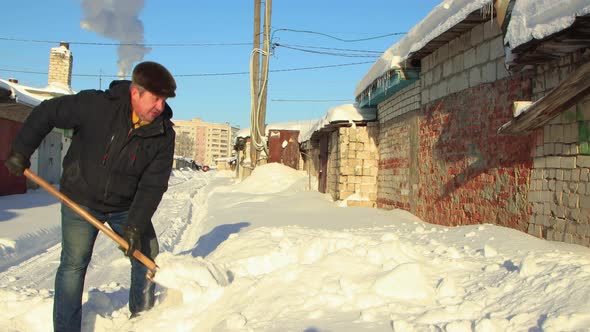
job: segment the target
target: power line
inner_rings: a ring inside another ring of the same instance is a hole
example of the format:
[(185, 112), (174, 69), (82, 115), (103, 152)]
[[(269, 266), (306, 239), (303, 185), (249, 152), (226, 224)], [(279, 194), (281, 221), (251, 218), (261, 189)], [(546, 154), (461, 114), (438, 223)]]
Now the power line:
[[(219, 46), (249, 46), (253, 43), (238, 42), (234, 43), (129, 43), (119, 42), (115, 43), (101, 42), (67, 41), (70, 45), (112, 46), (131, 46), (154, 47), (196, 47)], [(383, 38), (396, 35), (406, 34), (406, 32), (398, 32), (383, 34), (367, 38), (353, 39), (345, 39), (336, 37), (329, 34), (315, 31), (283, 28), (273, 30), (273, 34), (279, 31), (285, 31), (289, 32), (313, 34), (320, 35), (337, 40), (345, 42), (356, 42), (365, 41)], [(31, 39), (20, 38), (0, 37), (0, 41), (5, 41), (26, 42), (35, 43), (58, 44), (65, 41), (63, 40), (53, 40)]]
[[(103, 46), (130, 46), (153, 47), (196, 47), (219, 46), (239, 46), (252, 45), (252, 43), (115, 43), (93, 42), (71, 41), (67, 43), (71, 45), (80, 45)], [(0, 37), (0, 41), (11, 41), (24, 42), (41, 43), (58, 44), (65, 41), (45, 40), (27, 39), (23, 39)]]
[(365, 61), (363, 62), (359, 62), (342, 64), (332, 65), (319, 66), (311, 67), (306, 67), (289, 69), (273, 70), (270, 71), (272, 72), (279, 72), (290, 71), (305, 70), (320, 69), (327, 68), (340, 67), (358, 65), (372, 63), (374, 63), (374, 61)]
[[(39, 71), (19, 70), (6, 69), (0, 68), (0, 71), (7, 72), (21, 73), (34, 74), (48, 75), (48, 72)], [(117, 75), (113, 75), (87, 74), (72, 74), (72, 76), (85, 77), (120, 77)]]
[(314, 31), (282, 28), (280, 29), (273, 30), (273, 34), (280, 31), (292, 32), (301, 33), (314, 34), (323, 36), (344, 42), (356, 42), (365, 41), (383, 38), (391, 36), (400, 35), (406, 34), (408, 32), (397, 32), (380, 35), (372, 37), (357, 39), (345, 39), (339, 38), (325, 33)]
[(316, 54), (327, 55), (346, 57), (350, 57), (369, 58), (377, 58), (380, 56), (379, 55), (357, 54), (336, 53), (332, 52), (325, 52), (309, 50), (304, 49), (300, 48), (287, 46), (282, 44), (281, 44), (276, 43), (272, 45), (278, 47), (283, 47), (289, 49), (295, 50), (303, 52)]
[[(329, 65), (309, 67), (289, 68), (285, 69), (281, 69), (269, 70), (269, 72), (281, 72), (296, 71), (309, 70), (341, 67), (359, 65), (373, 63), (373, 61), (366, 61), (362, 62), (359, 62)], [(174, 77), (192, 77), (215, 76), (226, 76), (247, 75), (251, 72), (227, 72), (225, 73), (207, 73), (185, 74), (174, 74)], [(16, 70), (10, 69), (0, 68), (0, 71), (9, 72), (19, 73), (36, 74), (46, 75), (49, 73), (40, 71)], [(72, 76), (79, 77), (95, 77), (116, 78), (120, 77), (118, 75), (100, 74), (74, 74), (73, 72)]]
[(49, 73), (45, 72), (35, 71), (19, 70), (5, 69), (0, 68), (0, 71), (9, 72), (21, 73), (36, 74), (42, 74), (46, 75)]
[(175, 74), (172, 76), (177, 77), (197, 77), (216, 76), (230, 76), (243, 75), (247, 75), (251, 73), (247, 72), (228, 72), (226, 73), (207, 73), (187, 74)]
[(381, 54), (384, 52), (382, 51), (362, 50), (354, 49), (338, 48), (334, 48), (322, 47), (306, 45), (286, 44), (281, 44), (281, 46), (298, 47), (302, 47), (316, 49), (333, 50), (344, 51), (361, 52), (370, 53)]

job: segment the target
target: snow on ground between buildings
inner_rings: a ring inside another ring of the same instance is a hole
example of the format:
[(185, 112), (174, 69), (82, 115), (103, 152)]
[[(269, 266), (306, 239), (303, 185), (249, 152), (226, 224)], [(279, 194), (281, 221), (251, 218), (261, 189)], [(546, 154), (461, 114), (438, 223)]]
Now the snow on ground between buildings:
[[(155, 308), (136, 319), (128, 320), (127, 300), (128, 284), (124, 275), (116, 272), (119, 266), (128, 274), (128, 263), (108, 264), (109, 270), (98, 269), (103, 259), (118, 260), (105, 254), (92, 258), (96, 267), (88, 272), (84, 330), (90, 331), (363, 331), (589, 331), (590, 321), (590, 248), (541, 240), (517, 231), (492, 225), (449, 227), (427, 224), (405, 211), (341, 207), (327, 195), (306, 189), (307, 174), (276, 164), (257, 167), (250, 178), (240, 182), (231, 177), (231, 173), (186, 171), (175, 175), (154, 219), (161, 242), (167, 242), (156, 262), (163, 268), (158, 274), (158, 302)], [(0, 273), (0, 329), (8, 331), (51, 331), (52, 287), (33, 280), (24, 287), (18, 265)], [(34, 268), (41, 258), (22, 263)]]

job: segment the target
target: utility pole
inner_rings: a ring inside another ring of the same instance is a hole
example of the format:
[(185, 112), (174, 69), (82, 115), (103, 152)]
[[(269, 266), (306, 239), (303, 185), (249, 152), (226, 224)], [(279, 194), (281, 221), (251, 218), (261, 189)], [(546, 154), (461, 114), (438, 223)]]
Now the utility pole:
[[(254, 42), (252, 58), (252, 69), (251, 78), (252, 84), (251, 99), (251, 131), (250, 136), (251, 142), (250, 146), (251, 166), (254, 170), (263, 151), (266, 155), (266, 149), (264, 145), (265, 122), (268, 79), (270, 48), (270, 32), (272, 0), (266, 0), (264, 10), (264, 26), (263, 37), (264, 43), (262, 51), (260, 48), (260, 18), (261, 0), (255, 0), (254, 5), (255, 9), (254, 18)], [(259, 53), (262, 53), (262, 72), (259, 71), (260, 60)]]
[[(254, 121), (258, 121), (253, 117), (257, 114), (256, 108), (258, 103), (259, 88), (260, 84), (259, 77), (259, 73), (260, 61), (258, 49), (260, 49), (260, 18), (261, 0), (254, 0), (254, 21), (253, 48), (251, 56), (251, 98), (251, 120), (250, 145), (250, 164), (253, 170), (258, 158), (258, 152), (254, 143), (255, 135), (254, 130), (255, 128)], [(246, 169), (245, 171), (246, 175), (250, 175), (251, 169)]]
[[(265, 10), (263, 32), (263, 47), (262, 70), (261, 75), (262, 81), (260, 85), (260, 97), (261, 95), (259, 114), (259, 128), (261, 128), (262, 132), (265, 133), (265, 122), (267, 98), (268, 83), (269, 61), (271, 53), (270, 50), (270, 38), (271, 20), (272, 4), (272, 0), (265, 0)], [(267, 155), (268, 158), (268, 152)]]

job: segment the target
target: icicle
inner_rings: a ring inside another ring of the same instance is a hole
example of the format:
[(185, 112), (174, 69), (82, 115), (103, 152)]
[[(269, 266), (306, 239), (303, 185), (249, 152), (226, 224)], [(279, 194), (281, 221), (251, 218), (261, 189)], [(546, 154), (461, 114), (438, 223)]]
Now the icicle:
[[(492, 17), (493, 17), (493, 1), (491, 1), (490, 0), (489, 5), (486, 6), (484, 5), (481, 10), (482, 16), (484, 18), (489, 15)], [(491, 16), (490, 14), (491, 12)]]
[(490, 20), (490, 24), (493, 25), (494, 11), (494, 4), (492, 0), (490, 3), (491, 13)]

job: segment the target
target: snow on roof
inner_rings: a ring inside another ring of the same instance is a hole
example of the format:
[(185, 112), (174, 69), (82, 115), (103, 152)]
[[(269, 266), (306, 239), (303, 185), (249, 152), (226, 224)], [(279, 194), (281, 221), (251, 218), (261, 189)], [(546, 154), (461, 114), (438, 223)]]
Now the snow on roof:
[(298, 140), (300, 142), (304, 142), (310, 139), (314, 132), (318, 131), (327, 126), (328, 124), (336, 122), (350, 122), (354, 124), (354, 121), (368, 121), (375, 120), (377, 116), (376, 109), (364, 109), (358, 108), (356, 104), (345, 104), (330, 108), (326, 114), (322, 119), (316, 120), (315, 124), (311, 128), (305, 132), (300, 132)]
[(570, 27), (574, 21), (576, 16), (582, 16), (590, 14), (590, 2), (587, 0), (517, 0), (514, 5), (504, 41), (513, 49), (533, 39), (541, 39)]
[(361, 80), (358, 84), (354, 92), (355, 97), (359, 95), (371, 84), (377, 79), (387, 73), (392, 69), (399, 68), (408, 55), (415, 51), (419, 50), (432, 40), (463, 20), (474, 11), (481, 8), (485, 5), (491, 3), (490, 0), (446, 0), (437, 5), (424, 19), (410, 29), (408, 33), (400, 40), (386, 51), (383, 54), (373, 65), (368, 72)]
[[(320, 130), (330, 123), (339, 122), (347, 122), (354, 123), (354, 121), (371, 121), (376, 119), (376, 109), (364, 109), (358, 108), (356, 104), (345, 104), (329, 108), (324, 117), (320, 119), (308, 120), (268, 124), (266, 127), (265, 135), (268, 136), (269, 130), (299, 130), (298, 142), (303, 142), (309, 140), (313, 133)], [(250, 128), (244, 128), (237, 133), (236, 137), (250, 137)]]
[[(357, 97), (376, 80), (395, 68), (399, 68), (411, 53), (419, 50), (432, 40), (462, 21), (472, 12), (492, 3), (490, 0), (444, 0), (437, 6), (421, 21), (417, 24), (399, 41), (388, 49), (375, 63), (357, 85), (354, 93)], [(506, 34), (505, 42), (514, 48), (533, 39), (541, 39), (571, 26), (576, 16), (586, 15), (590, 13), (590, 2), (586, 0), (516, 0)]]
[[(265, 131), (265, 136), (269, 136), (268, 135), (269, 130), (295, 130), (300, 132), (307, 131), (315, 125), (318, 120), (314, 119), (315, 120), (302, 120), (298, 121), (286, 122), (267, 124)], [(250, 137), (250, 128), (242, 128), (236, 135), (236, 137), (240, 137), (244, 138), (246, 137)]]
[(60, 83), (52, 83), (43, 88), (36, 88), (27, 86), (1, 79), (0, 80), (0, 87), (11, 91), (11, 97), (15, 99), (17, 103), (23, 104), (34, 107), (38, 105), (45, 100), (64, 95), (68, 95), (76, 93), (69, 87)]

